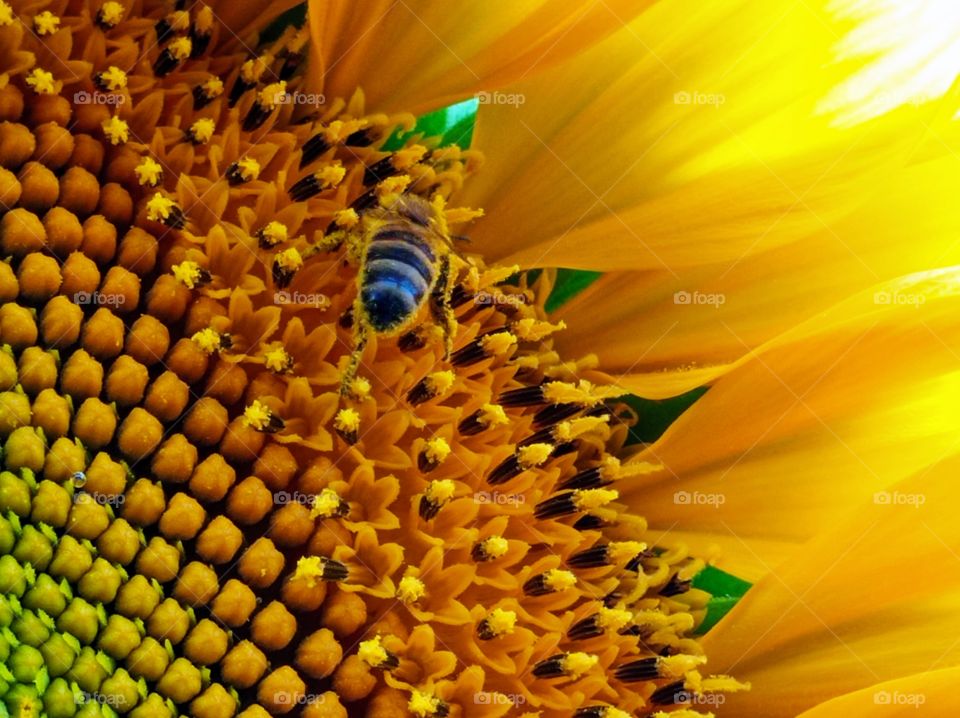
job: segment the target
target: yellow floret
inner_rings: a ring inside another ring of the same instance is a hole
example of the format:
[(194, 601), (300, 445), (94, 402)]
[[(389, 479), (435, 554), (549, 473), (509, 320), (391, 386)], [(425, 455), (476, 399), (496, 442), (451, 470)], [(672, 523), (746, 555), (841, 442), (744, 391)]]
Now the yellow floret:
[(339, 227), (345, 229), (350, 229), (356, 226), (359, 221), (359, 217), (356, 211), (351, 208), (346, 208), (348, 209), (339, 210), (333, 214), (333, 222)]
[(334, 516), (339, 512), (342, 501), (341, 496), (335, 491), (325, 487), (319, 494), (315, 495), (310, 514), (311, 518), (323, 517), (326, 518)]
[(338, 431), (347, 433), (357, 431), (360, 424), (360, 416), (358, 412), (351, 408), (344, 408), (337, 413), (334, 419), (334, 428)]
[(383, 647), (381, 637), (378, 635), (371, 639), (361, 642), (358, 649), (358, 655), (361, 660), (373, 667), (379, 667), (388, 660), (389, 656), (387, 650)]
[(607, 548), (607, 555), (609, 562), (615, 564), (630, 560), (640, 554), (648, 547), (646, 543), (635, 541), (624, 541), (622, 542), (611, 542)]
[(273, 415), (271, 410), (264, 404), (257, 400), (255, 400), (245, 408), (243, 416), (243, 422), (247, 425), (257, 430), (263, 430), (269, 426)]
[(213, 136), (216, 126), (214, 120), (210, 118), (203, 118), (197, 120), (191, 124), (189, 131), (190, 138), (195, 142), (201, 144), (205, 144), (209, 142)]
[(257, 103), (263, 108), (273, 110), (277, 105), (285, 103), (287, 92), (287, 83), (283, 80), (266, 85), (257, 95)]
[(122, 69), (116, 66), (110, 66), (107, 70), (99, 73), (99, 81), (109, 90), (115, 92), (119, 91), (127, 87), (128, 80), (127, 75)]
[(280, 268), (287, 271), (292, 272), (299, 270), (304, 264), (303, 258), (299, 251), (295, 248), (291, 247), (278, 253), (275, 257), (275, 265)]
[(446, 440), (441, 437), (434, 437), (426, 442), (423, 452), (427, 459), (433, 464), (440, 464), (451, 454), (451, 448)]
[(499, 608), (495, 608), (489, 613), (485, 619), (485, 623), (490, 632), (497, 636), (510, 634), (515, 630), (517, 618), (516, 612)]
[(114, 146), (128, 142), (129, 137), (129, 127), (127, 122), (116, 116), (111, 116), (109, 119), (102, 122), (101, 126), (108, 141)]
[(57, 86), (61, 83), (56, 82), (52, 73), (36, 67), (27, 74), (26, 83), (32, 90), (38, 94), (55, 94), (59, 91)]
[(61, 22), (60, 18), (49, 11), (44, 11), (34, 16), (33, 22), (36, 33), (41, 36), (50, 35), (56, 33), (59, 28)]
[(585, 511), (598, 508), (606, 504), (616, 500), (619, 496), (619, 492), (613, 489), (599, 488), (597, 489), (589, 489), (576, 491), (573, 498), (573, 502), (579, 510)]
[(425, 377), (425, 383), (432, 393), (436, 396), (446, 393), (452, 387), (456, 377), (452, 371), (448, 370), (444, 370), (431, 373)]
[(213, 99), (219, 96), (223, 93), (224, 87), (222, 80), (218, 77), (213, 77), (202, 84), (203, 94), (208, 98)]
[(306, 556), (300, 558), (297, 563), (297, 567), (293, 576), (294, 579), (304, 579), (309, 588), (313, 588), (317, 583), (317, 579), (322, 579), (324, 572), (324, 563), (320, 557), (316, 556)]
[(205, 354), (212, 354), (220, 350), (221, 346), (221, 335), (213, 329), (208, 327), (197, 332), (192, 335), (191, 339)]
[(480, 410), (479, 420), (487, 427), (509, 424), (509, 420), (502, 406), (495, 404), (484, 404)]
[(577, 582), (576, 576), (573, 572), (563, 569), (551, 569), (544, 573), (544, 581), (546, 585), (555, 591), (564, 591), (575, 586)]
[(151, 157), (148, 156), (143, 158), (139, 164), (135, 167), (134, 171), (140, 184), (144, 186), (155, 186), (159, 184), (162, 178), (163, 170), (160, 164)]
[(528, 469), (539, 466), (549, 459), (552, 453), (554, 448), (551, 444), (545, 443), (535, 443), (520, 447), (517, 451), (517, 457), (519, 465), (524, 469)]
[(435, 504), (442, 504), (450, 500), (453, 496), (455, 492), (455, 485), (453, 481), (449, 479), (431, 481), (427, 486), (424, 493), (427, 499)]
[(0, 26), (7, 26), (12, 24), (14, 20), (14, 16), (12, 7), (4, 1), (0, 0)]
[(511, 329), (517, 335), (519, 339), (526, 341), (539, 341), (556, 331), (564, 330), (567, 327), (563, 321), (554, 324), (549, 322), (532, 318), (525, 318), (513, 323)]
[(345, 169), (338, 161), (327, 165), (318, 170), (314, 173), (314, 177), (321, 187), (325, 189), (338, 186), (343, 179), (346, 173)]
[(563, 669), (566, 674), (572, 677), (576, 678), (589, 671), (598, 663), (598, 656), (581, 652), (574, 652), (566, 655), (563, 660)]
[(486, 335), (480, 339), (480, 343), (484, 351), (489, 355), (500, 355), (505, 353), (516, 344), (518, 338), (508, 331), (502, 331)]
[(99, 21), (104, 24), (112, 27), (118, 24), (122, 21), (125, 12), (125, 8), (121, 3), (114, 0), (109, 0), (102, 5), (98, 14)]
[(203, 270), (198, 263), (190, 260), (186, 260), (178, 264), (172, 266), (171, 270), (174, 276), (177, 280), (188, 288), (193, 289), (200, 282), (203, 275)]
[[(150, 221), (164, 221), (169, 217), (176, 204), (173, 200), (161, 194), (157, 193), (147, 202), (147, 216)], [(192, 288), (192, 284), (187, 286)]]
[(482, 542), (482, 550), (484, 555), (492, 559), (499, 558), (506, 554), (509, 549), (509, 542), (503, 536), (491, 536)]
[(180, 61), (186, 60), (190, 55), (192, 51), (192, 40), (188, 37), (179, 37), (170, 42), (166, 49), (172, 57)]
[(424, 596), (426, 592), (426, 588), (424, 584), (420, 579), (413, 576), (404, 576), (399, 582), (396, 594), (397, 598), (405, 604), (412, 603), (418, 600)]
[(251, 181), (256, 180), (259, 176), (261, 169), (259, 162), (254, 158), (249, 156), (240, 159), (236, 162), (237, 172), (244, 181)]
[(276, 373), (282, 373), (288, 371), (292, 362), (292, 359), (288, 352), (282, 347), (277, 347), (267, 351), (264, 356), (265, 367), (269, 370)]
[(272, 246), (287, 241), (288, 237), (288, 230), (285, 225), (278, 221), (274, 220), (265, 225), (260, 231), (259, 234), (268, 245)]
[(408, 708), (411, 713), (420, 718), (426, 718), (435, 714), (440, 704), (440, 699), (430, 693), (414, 689), (408, 703)]

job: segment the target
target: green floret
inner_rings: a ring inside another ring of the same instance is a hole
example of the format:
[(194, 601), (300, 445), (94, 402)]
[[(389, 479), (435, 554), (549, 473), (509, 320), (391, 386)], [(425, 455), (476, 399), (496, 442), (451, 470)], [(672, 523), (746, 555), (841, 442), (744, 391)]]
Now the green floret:
[(54, 617), (58, 616), (66, 608), (69, 588), (60, 584), (51, 576), (47, 574), (38, 574), (35, 583), (25, 594), (22, 600), (23, 607), (41, 610)]
[(0, 515), (0, 555), (8, 554), (12, 549), (16, 541), (17, 534), (12, 523)]
[(73, 689), (64, 678), (55, 678), (46, 689), (43, 696), (43, 705), (48, 718), (72, 718), (77, 710), (77, 698)]
[(8, 666), (13, 676), (18, 683), (32, 683), (44, 667), (44, 658), (37, 648), (22, 643), (15, 647), (9, 659)]
[(31, 489), (28, 482), (9, 471), (1, 471), (0, 476), (0, 512), (6, 513), (10, 511), (22, 518), (27, 517), (31, 509)]
[(50, 527), (44, 524), (37, 526), (26, 524), (23, 529), (14, 547), (12, 555), (23, 563), (29, 563), (38, 570), (45, 570), (52, 560), (56, 538)]
[(33, 582), (35, 575), (31, 566), (23, 566), (13, 555), (0, 556), (0, 593), (22, 597), (28, 586)]
[(142, 623), (133, 621), (123, 616), (116, 614), (111, 614), (108, 619), (107, 624), (100, 633), (97, 645), (99, 649), (118, 660), (125, 658), (140, 644), (143, 634)]
[(136, 706), (142, 695), (146, 695), (146, 683), (139, 684), (129, 675), (125, 669), (121, 668), (116, 671), (101, 684), (99, 691), (104, 702), (119, 713), (126, 713)]
[(113, 670), (113, 662), (106, 656), (95, 651), (89, 647), (84, 647), (66, 675), (69, 680), (76, 683), (80, 688), (88, 693), (96, 692), (102, 682)]
[(41, 645), (39, 649), (44, 658), (49, 675), (53, 677), (57, 677), (65, 674), (73, 664), (78, 654), (76, 639), (67, 637), (62, 634), (55, 633)]
[(47, 569), (52, 576), (63, 578), (72, 583), (78, 582), (85, 573), (91, 568), (94, 558), (94, 550), (87, 540), (79, 540), (69, 535), (64, 535), (59, 539), (53, 559)]
[(57, 619), (56, 625), (59, 630), (73, 636), (81, 643), (85, 645), (92, 643), (95, 638), (100, 627), (99, 613), (96, 607), (80, 597), (75, 597)]
[(12, 687), (4, 696), (3, 700), (11, 718), (41, 718), (43, 705), (36, 687), (32, 685), (18, 685)]
[(11, 629), (19, 641), (34, 647), (38, 647), (49, 638), (55, 627), (51, 617), (41, 610), (35, 611), (24, 609), (11, 625)]

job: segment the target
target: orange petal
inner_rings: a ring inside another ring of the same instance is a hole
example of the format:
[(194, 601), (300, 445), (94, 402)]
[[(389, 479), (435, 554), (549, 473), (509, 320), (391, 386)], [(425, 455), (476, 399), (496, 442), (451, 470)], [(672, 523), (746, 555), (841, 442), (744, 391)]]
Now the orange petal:
[[(740, 562), (749, 561), (762, 573), (778, 556), (763, 549), (770, 542), (801, 542), (833, 525), (848, 507), (931, 463), (952, 450), (960, 433), (960, 371), (960, 268), (920, 274), (882, 285), (854, 297), (772, 341), (744, 358), (674, 423), (658, 441), (638, 454), (636, 459), (664, 465), (664, 470), (625, 481), (620, 496), (641, 508), (653, 528), (665, 530), (675, 526), (686, 531), (742, 539)], [(891, 303), (876, 304), (874, 291), (891, 298)]]
[(948, 668), (924, 673), (882, 683), (829, 700), (802, 713), (799, 718), (846, 718), (854, 715), (866, 718), (912, 718), (923, 710), (928, 714), (935, 711), (938, 715), (956, 715), (960, 708), (960, 693), (956, 688), (960, 679), (960, 668)]
[[(752, 588), (734, 609), (705, 636), (704, 645), (711, 671), (730, 672), (753, 685), (751, 692), (726, 696), (725, 710), (742, 715), (791, 716), (831, 698), (877, 684), (957, 664), (960, 659), (960, 614), (956, 609), (960, 596), (960, 525), (954, 514), (960, 492), (956, 479), (960, 466), (960, 455), (955, 455), (877, 494), (818, 536)], [(912, 680), (898, 685), (879, 687), (879, 691), (908, 690)], [(847, 477), (828, 467), (824, 472), (839, 484)], [(924, 706), (934, 715), (950, 715), (954, 712), (932, 705)], [(840, 704), (861, 705), (863, 696), (844, 698)], [(943, 677), (934, 677), (929, 685), (935, 689)], [(842, 715), (863, 715), (853, 710)]]
[(602, 277), (556, 313), (569, 327), (555, 337), (558, 346), (568, 354), (581, 353), (586, 346), (599, 355), (601, 366), (636, 393), (657, 398), (713, 381), (746, 352), (851, 295), (884, 280), (933, 267), (960, 264), (960, 210), (954, 189), (960, 181), (960, 161), (951, 154), (906, 168), (879, 186), (874, 197), (856, 212), (791, 244), (721, 263), (688, 268), (676, 275), (668, 272), (615, 272)]
[(422, 112), (452, 103), (480, 92), (487, 92), (549, 68), (609, 34), (648, 6), (652, 0), (611, 0), (600, 4), (589, 0), (550, 2), (546, 0), (518, 3), (461, 2), (454, 7), (442, 2), (396, 2), (392, 0), (367, 0), (360, 11), (353, 3), (336, 0), (310, 0), (309, 15), (313, 37), (311, 74), (319, 89), (331, 98), (350, 98), (358, 87), (364, 90), (368, 106), (376, 111)]

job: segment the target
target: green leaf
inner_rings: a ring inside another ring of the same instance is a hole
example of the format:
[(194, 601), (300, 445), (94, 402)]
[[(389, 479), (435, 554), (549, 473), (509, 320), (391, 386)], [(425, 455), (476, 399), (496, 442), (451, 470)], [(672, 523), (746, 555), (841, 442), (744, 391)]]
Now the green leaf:
[(691, 582), (692, 587), (708, 592), (712, 595), (707, 604), (705, 617), (695, 631), (699, 634), (706, 633), (729, 612), (749, 589), (753, 584), (712, 566), (707, 566), (695, 576)]
[(471, 98), (426, 114), (418, 118), (415, 127), (407, 133), (397, 129), (381, 146), (382, 151), (395, 151), (405, 146), (408, 141), (417, 137), (432, 138), (440, 138), (439, 147), (456, 145), (464, 149), (469, 149), (472, 140), (479, 103), (478, 98)]
[(557, 278), (551, 292), (544, 305), (547, 312), (552, 312), (558, 309), (588, 287), (601, 276), (602, 272), (561, 268), (557, 270)]
[(627, 440), (627, 445), (652, 442), (659, 438), (674, 421), (708, 390), (704, 386), (681, 395), (663, 400), (651, 400), (632, 395), (625, 395), (615, 401), (627, 404), (637, 415), (637, 422), (630, 430)]

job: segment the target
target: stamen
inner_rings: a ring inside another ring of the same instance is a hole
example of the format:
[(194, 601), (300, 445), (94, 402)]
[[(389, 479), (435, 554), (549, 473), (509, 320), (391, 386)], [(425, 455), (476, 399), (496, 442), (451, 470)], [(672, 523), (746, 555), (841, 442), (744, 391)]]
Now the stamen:
[(517, 617), (516, 612), (499, 608), (495, 608), (477, 625), (477, 635), (482, 640), (491, 640), (498, 637), (512, 633), (515, 629)]
[(202, 267), (196, 262), (187, 260), (172, 266), (171, 271), (176, 280), (188, 288), (191, 289), (206, 285), (212, 281), (212, 277), (207, 269)]
[(52, 73), (40, 68), (34, 68), (26, 77), (26, 83), (37, 95), (47, 95), (58, 94), (61, 83), (57, 82)]
[(488, 483), (495, 485), (501, 484), (517, 476), (524, 471), (541, 465), (554, 455), (556, 447), (550, 444), (542, 443), (537, 443), (519, 447), (516, 452), (498, 465), (490, 474), (487, 479)]
[(209, 327), (192, 334), (191, 340), (206, 354), (210, 355), (232, 347), (232, 340), (229, 334), (225, 333), (222, 334)]
[(575, 586), (577, 580), (575, 574), (565, 569), (550, 569), (527, 580), (523, 586), (524, 593), (529, 596), (540, 596), (567, 590)]
[(335, 491), (325, 487), (321, 492), (313, 497), (313, 502), (310, 513), (310, 518), (325, 518), (344, 517), (349, 514), (349, 504)]
[(567, 561), (568, 565), (575, 568), (591, 568), (621, 564), (640, 554), (646, 547), (645, 543), (634, 541), (625, 541), (597, 545), (589, 549), (573, 554)]
[(43, 11), (34, 16), (33, 21), (34, 32), (41, 37), (55, 34), (60, 29), (60, 18), (49, 11)]
[(181, 33), (186, 32), (189, 28), (189, 12), (178, 10), (164, 17), (155, 24), (155, 29), (158, 43), (164, 43), (174, 33)]
[(454, 366), (467, 366), (492, 356), (505, 354), (509, 349), (516, 345), (516, 337), (507, 330), (489, 333), (477, 338), (452, 354), (450, 360)]
[(422, 473), (426, 473), (430, 472), (442, 463), (450, 454), (452, 450), (446, 440), (441, 437), (435, 437), (426, 442), (418, 457), (418, 467)]
[(231, 108), (236, 104), (245, 92), (257, 86), (263, 75), (274, 62), (274, 56), (268, 53), (264, 54), (246, 61), (241, 66), (238, 78), (231, 89), (228, 103)]
[(681, 654), (670, 656), (653, 656), (628, 663), (617, 667), (614, 674), (617, 679), (624, 682), (634, 682), (638, 681), (680, 677), (695, 669), (706, 662), (706, 657)]
[(619, 491), (600, 488), (594, 489), (574, 490), (559, 494), (537, 504), (535, 508), (535, 518), (543, 520), (558, 517), (578, 512), (595, 509), (619, 498)]
[(116, 66), (111, 66), (105, 71), (95, 73), (93, 77), (94, 82), (98, 88), (105, 92), (119, 92), (126, 88), (128, 83), (128, 79), (127, 75), (123, 70)]
[(361, 642), (358, 649), (358, 657), (367, 664), (375, 668), (380, 668), (386, 670), (393, 670), (399, 666), (399, 658), (393, 653), (383, 647), (381, 638), (379, 635), (371, 639)]
[(106, 139), (114, 146), (126, 143), (129, 138), (129, 128), (127, 122), (114, 115), (101, 123)]
[(269, 249), (288, 240), (288, 230), (286, 226), (279, 221), (273, 220), (257, 231), (256, 236), (262, 249)]
[(162, 51), (154, 65), (154, 72), (157, 76), (164, 77), (175, 69), (185, 60), (189, 58), (192, 52), (192, 40), (188, 37), (180, 37), (171, 41), (169, 45)]
[(283, 419), (275, 415), (269, 407), (258, 400), (255, 400), (245, 408), (243, 415), (243, 423), (257, 431), (270, 434), (280, 432), (285, 426)]
[(270, 371), (276, 374), (289, 374), (293, 369), (294, 359), (282, 346), (278, 346), (265, 352), (264, 357), (264, 365)]
[(199, 110), (206, 106), (216, 98), (223, 94), (224, 88), (222, 80), (218, 77), (212, 77), (202, 84), (194, 87), (192, 93), (194, 101), (193, 105), (195, 110)]
[(175, 201), (159, 193), (155, 193), (147, 203), (147, 218), (151, 221), (158, 222), (175, 229), (182, 229), (185, 225), (185, 217), (182, 209), (177, 205)]
[(567, 632), (568, 638), (572, 640), (584, 640), (602, 635), (606, 632), (617, 633), (623, 628), (631, 623), (634, 615), (628, 610), (603, 607), (596, 613), (575, 623)]
[(340, 562), (324, 556), (305, 556), (298, 560), (296, 569), (292, 577), (296, 579), (304, 579), (309, 588), (313, 588), (318, 580), (329, 582), (337, 582), (347, 580), (349, 573), (347, 566)]
[(443, 701), (431, 693), (414, 689), (409, 700), (407, 707), (410, 712), (418, 718), (446, 718), (449, 714), (449, 706)]
[(121, 22), (125, 13), (125, 8), (121, 3), (114, 0), (106, 0), (97, 13), (96, 18), (96, 22), (103, 30), (111, 29)]
[(281, 81), (267, 85), (257, 95), (256, 99), (244, 120), (243, 127), (244, 131), (250, 132), (260, 127), (268, 118), (277, 106), (284, 102), (287, 94), (287, 82)]
[(261, 169), (259, 162), (254, 158), (249, 156), (240, 159), (229, 166), (225, 175), (231, 185), (237, 185), (246, 183), (258, 179)]
[(277, 287), (282, 289), (289, 285), (297, 271), (301, 269), (304, 263), (303, 257), (296, 248), (291, 247), (275, 255), (272, 267), (272, 274), (274, 282)]
[(491, 536), (484, 540), (475, 544), (471, 551), (472, 558), (477, 562), (484, 562), (494, 560), (501, 557), (506, 554), (509, 549), (509, 542), (501, 536)]
[(448, 479), (431, 481), (427, 486), (421, 498), (419, 506), (419, 514), (421, 518), (428, 521), (434, 518), (442, 507), (452, 499), (455, 491), (455, 485), (453, 481)]
[(482, 407), (460, 422), (458, 426), (458, 431), (465, 436), (475, 435), (490, 427), (509, 424), (509, 420), (502, 406), (495, 404), (484, 404)]
[(402, 603), (407, 604), (414, 603), (423, 597), (426, 593), (426, 588), (423, 582), (419, 578), (408, 575), (399, 580), (396, 596)]
[(446, 370), (430, 373), (422, 379), (408, 392), (407, 399), (414, 406), (447, 393), (453, 385), (456, 377), (452, 371)]
[(325, 190), (335, 187), (340, 184), (345, 175), (345, 168), (337, 161), (297, 181), (289, 190), (290, 197), (295, 201), (305, 201)]
[(598, 656), (580, 652), (573, 653), (560, 653), (537, 663), (532, 670), (534, 677), (547, 679), (564, 677), (577, 678), (591, 670), (599, 661)]
[(212, 36), (214, 18), (212, 10), (208, 5), (201, 5), (194, 22), (190, 30), (190, 35), (193, 45), (193, 50), (190, 57), (196, 59), (206, 52)]
[(358, 439), (358, 435), (360, 423), (360, 417), (358, 412), (351, 408), (344, 408), (337, 413), (334, 419), (334, 428), (344, 441), (349, 444), (355, 444)]

